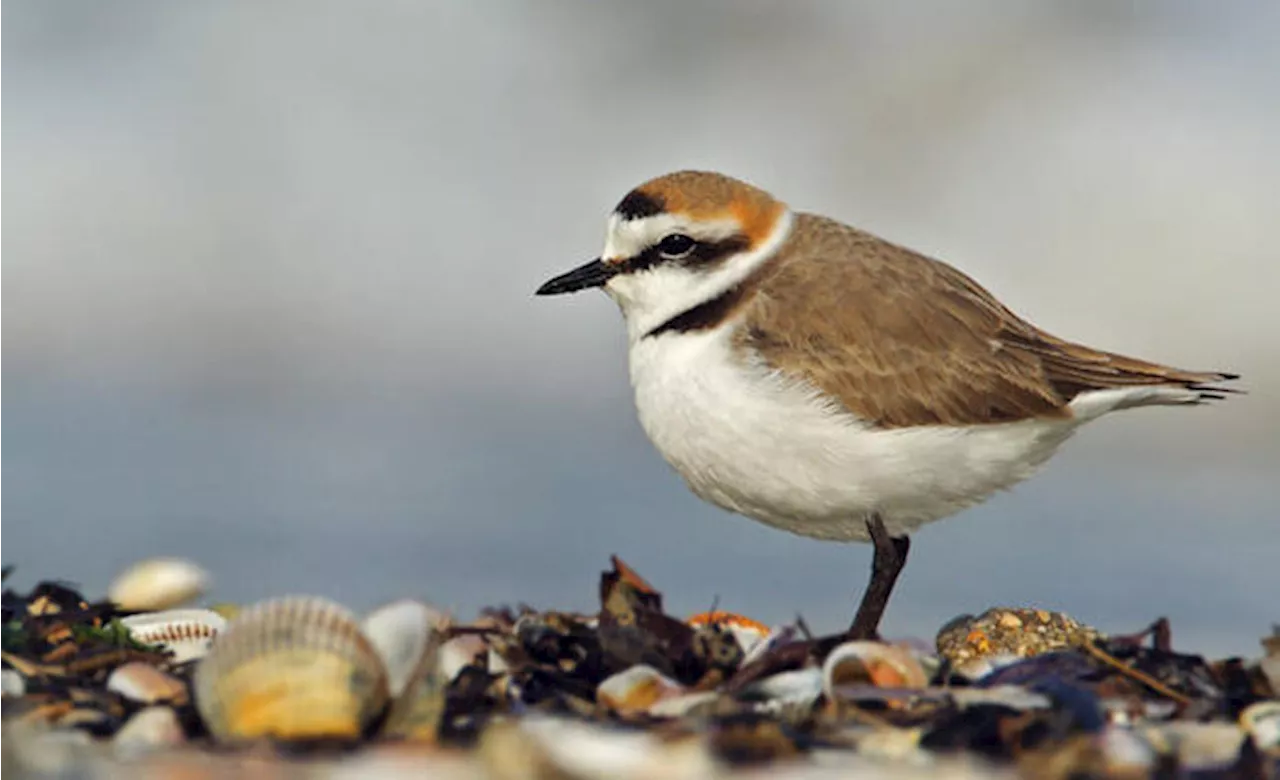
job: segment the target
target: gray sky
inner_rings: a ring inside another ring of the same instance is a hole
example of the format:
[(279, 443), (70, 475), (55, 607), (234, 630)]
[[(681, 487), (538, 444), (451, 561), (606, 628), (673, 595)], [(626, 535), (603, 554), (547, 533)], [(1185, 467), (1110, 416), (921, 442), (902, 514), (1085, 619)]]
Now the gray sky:
[(538, 283), (597, 254), (607, 211), (633, 184), (673, 168), (710, 167), (755, 181), (801, 209), (822, 211), (957, 264), (1037, 323), (1062, 336), (1182, 366), (1240, 371), (1251, 394), (1213, 409), (1142, 411), (1106, 419), (1076, 438), (1036, 481), (920, 534), (888, 621), (889, 630), (926, 636), (951, 615), (1000, 603), (1040, 603), (1119, 631), (1166, 612), (1200, 648), (1248, 653), (1276, 615), (1280, 430), (1276, 225), (1280, 170), (1280, 7), (1254, 3), (786, 3), (28, 2), (4, 3), (4, 406), (6, 559), (27, 579), (70, 575), (99, 590), (118, 567), (147, 553), (186, 553), (213, 569), (221, 597), (245, 599), (288, 590), (332, 593), (359, 606), (413, 592), (464, 608), (520, 597), (547, 606), (587, 606), (609, 551), (621, 554), (690, 610), (711, 601), (776, 621), (800, 610), (827, 628), (840, 623), (864, 580), (870, 550), (795, 539), (699, 504), (654, 453), (633, 418), (620, 317), (603, 295), (534, 300)]

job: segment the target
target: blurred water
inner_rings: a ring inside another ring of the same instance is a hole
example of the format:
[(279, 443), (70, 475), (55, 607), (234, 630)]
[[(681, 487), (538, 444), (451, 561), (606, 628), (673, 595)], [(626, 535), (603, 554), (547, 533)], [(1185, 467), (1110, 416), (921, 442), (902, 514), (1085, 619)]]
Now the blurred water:
[(1180, 3), (972, 4), (724, 3), (6, 3), (4, 7), (4, 466), (5, 562), (19, 564), (18, 586), (49, 576), (73, 577), (97, 592), (126, 563), (149, 554), (187, 554), (215, 572), (218, 598), (241, 600), (287, 591), (318, 591), (359, 606), (414, 593), (466, 610), (502, 600), (587, 608), (608, 553), (619, 552), (687, 611), (720, 604), (772, 621), (800, 611), (821, 629), (841, 624), (865, 578), (870, 550), (793, 538), (699, 504), (653, 452), (633, 418), (619, 317), (602, 295), (534, 301), (534, 286), (597, 252), (605, 212), (633, 183), (666, 170), (695, 164), (749, 177), (800, 207), (827, 212), (958, 263), (1036, 321), (1065, 336), (1184, 365), (1244, 372), (1251, 394), (1215, 409), (1142, 411), (1104, 421), (1073, 441), (1040, 479), (919, 534), (886, 628), (926, 636), (949, 616), (1003, 602), (1061, 608), (1109, 630), (1130, 630), (1168, 613), (1180, 645), (1250, 654), (1276, 614), (1280, 440), (1274, 227), (1280, 195), (1280, 13), (1269, 5)]

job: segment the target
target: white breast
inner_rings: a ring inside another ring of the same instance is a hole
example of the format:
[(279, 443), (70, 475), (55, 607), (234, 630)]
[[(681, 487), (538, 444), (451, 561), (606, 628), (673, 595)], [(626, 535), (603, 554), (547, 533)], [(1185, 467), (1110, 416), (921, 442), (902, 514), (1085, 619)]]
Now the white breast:
[(730, 353), (731, 326), (638, 340), (630, 346), (630, 369), (640, 421), (654, 444), (697, 495), (724, 508), (801, 535), (827, 539), (866, 540), (865, 518), (878, 512), (892, 534), (903, 534), (971, 505), (1031, 475), (1078, 426), (1073, 420), (1033, 421), (966, 427), (935, 426), (877, 431), (825, 399), (818, 392), (760, 366), (743, 365)]

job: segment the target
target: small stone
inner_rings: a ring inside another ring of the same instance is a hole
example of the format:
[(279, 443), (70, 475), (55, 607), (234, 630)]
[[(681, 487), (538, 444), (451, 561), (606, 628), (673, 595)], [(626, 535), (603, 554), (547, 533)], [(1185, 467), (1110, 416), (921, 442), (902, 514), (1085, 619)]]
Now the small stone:
[(999, 621), (1000, 626), (1004, 628), (1013, 629), (1021, 628), (1023, 624), (1022, 620), (1015, 614), (1011, 612), (1007, 612), (1000, 616)]

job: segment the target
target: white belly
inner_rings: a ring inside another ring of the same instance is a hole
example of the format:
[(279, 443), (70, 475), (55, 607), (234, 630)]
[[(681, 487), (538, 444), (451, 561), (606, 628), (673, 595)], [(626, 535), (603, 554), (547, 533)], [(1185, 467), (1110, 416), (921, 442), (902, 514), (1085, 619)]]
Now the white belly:
[(1077, 427), (1076, 421), (1030, 421), (959, 428), (939, 426), (877, 431), (807, 388), (762, 367), (738, 365), (730, 353), (728, 327), (642, 339), (631, 345), (630, 367), (640, 421), (656, 447), (698, 496), (719, 506), (794, 533), (822, 539), (866, 540), (865, 518), (878, 512), (892, 535), (907, 534), (923, 524), (946, 517), (1030, 476)]

